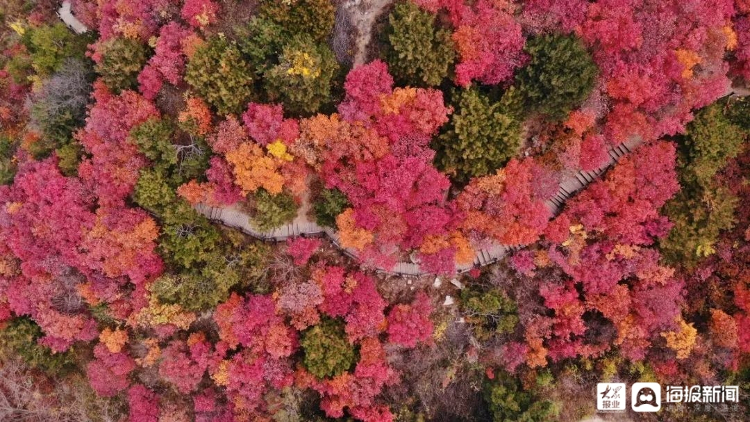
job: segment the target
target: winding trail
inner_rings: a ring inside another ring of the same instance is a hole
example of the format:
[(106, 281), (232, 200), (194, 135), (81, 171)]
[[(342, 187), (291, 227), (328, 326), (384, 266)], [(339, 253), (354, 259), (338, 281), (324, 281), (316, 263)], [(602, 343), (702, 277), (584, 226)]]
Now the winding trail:
[(368, 47), (372, 40), (372, 33), (375, 22), (382, 12), (384, 8), (394, 1), (392, 0), (345, 0), (344, 7), (348, 12), (357, 31), (357, 38), (355, 42), (355, 49), (353, 61), (355, 67), (367, 62), (367, 55)]
[[(211, 207), (204, 204), (195, 205), (196, 210), (210, 219), (230, 227), (234, 227), (251, 236), (265, 241), (283, 241), (294, 236), (326, 236), (347, 255), (358, 260), (357, 250), (342, 247), (337, 232), (331, 228), (322, 227), (308, 219), (307, 215), (310, 205), (305, 197), (294, 222), (268, 232), (258, 231), (251, 223), (250, 216), (236, 207)], [(608, 152), (608, 161), (599, 168), (590, 172), (582, 171), (563, 177), (556, 194), (546, 201), (551, 218), (561, 211), (566, 201), (589, 184), (596, 180), (624, 156), (639, 146), (643, 141), (639, 138), (632, 138), (626, 142), (610, 148)], [(344, 6), (352, 17), (356, 17), (355, 26), (359, 31), (354, 58), (354, 66), (362, 64), (367, 60), (367, 48), (372, 38), (372, 29), (374, 22), (391, 0), (346, 0)], [(475, 267), (490, 265), (502, 259), (507, 253), (520, 249), (526, 245), (507, 245), (496, 243), (486, 248), (478, 250), (472, 263), (456, 266), (456, 273), (465, 273)], [(432, 274), (421, 269), (419, 264), (410, 262), (399, 262), (391, 269), (375, 267), (376, 271), (392, 275), (417, 276)], [(69, 28), (80, 35), (89, 29), (72, 14), (70, 0), (64, 0), (57, 14)], [(724, 96), (750, 96), (748, 87), (729, 86)]]
[(57, 13), (61, 20), (72, 30), (78, 34), (86, 33), (89, 29), (73, 15), (71, 9), (71, 4), (69, 0), (64, 0), (60, 8)]
[[(301, 207), (297, 217), (292, 223), (268, 232), (262, 232), (253, 227), (249, 215), (234, 207), (217, 208), (199, 204), (195, 208), (209, 219), (240, 230), (256, 238), (269, 241), (283, 241), (294, 236), (326, 236), (349, 257), (359, 260), (357, 250), (342, 247), (338, 234), (333, 228), (322, 227), (309, 220), (306, 214), (309, 207)], [(568, 199), (596, 180), (612, 167), (623, 157), (637, 148), (644, 141), (639, 137), (633, 137), (627, 141), (609, 149), (607, 162), (593, 172), (582, 171), (563, 177), (556, 194), (545, 201), (552, 218), (560, 212)], [(473, 268), (489, 265), (499, 261), (508, 253), (526, 246), (521, 244), (509, 245), (496, 243), (478, 250), (472, 264), (456, 265), (457, 274), (468, 272)], [(392, 268), (373, 268), (378, 272), (392, 275), (409, 276), (431, 275), (430, 271), (422, 271), (419, 264), (410, 262), (399, 262)], [(729, 86), (723, 97), (741, 97), (750, 96), (750, 90), (746, 87)]]
[[(235, 207), (215, 207), (199, 204), (196, 209), (211, 220), (236, 228), (249, 235), (262, 240), (271, 241), (283, 241), (294, 236), (326, 236), (347, 255), (355, 259), (359, 259), (357, 251), (351, 248), (342, 248), (337, 232), (331, 228), (321, 227), (307, 218), (307, 208), (302, 206), (296, 219), (291, 223), (268, 232), (261, 232), (253, 226), (249, 215)], [(562, 208), (566, 201), (589, 184), (596, 180), (624, 156), (639, 146), (643, 141), (639, 138), (634, 138), (608, 150), (609, 160), (599, 168), (590, 172), (580, 171), (563, 178), (559, 186), (558, 192), (546, 201), (551, 216), (556, 215)], [(486, 248), (478, 250), (472, 263), (456, 266), (456, 273), (464, 273), (475, 267), (489, 265), (498, 261), (509, 252), (519, 249), (526, 245), (505, 245), (497, 243)], [(376, 271), (392, 275), (415, 276), (431, 274), (421, 269), (419, 264), (410, 262), (399, 262), (392, 269), (376, 267)]]

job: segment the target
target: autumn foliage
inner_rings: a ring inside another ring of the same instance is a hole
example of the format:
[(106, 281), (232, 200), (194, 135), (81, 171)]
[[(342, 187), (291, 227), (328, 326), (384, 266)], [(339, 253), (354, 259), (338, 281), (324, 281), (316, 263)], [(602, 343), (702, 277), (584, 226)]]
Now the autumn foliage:
[[(0, 20), (0, 283), (0, 419), (81, 420), (231, 422), (342, 419), (372, 422), (438, 420), (579, 420), (591, 407), (579, 403), (593, 388), (592, 380), (653, 381), (671, 385), (746, 385), (750, 348), (750, 123), (747, 90), (750, 77), (750, 1), (692, 0), (406, 0), (378, 9), (374, 1), (355, 7), (326, 0), (219, 2), (215, 0), (74, 0), (72, 13), (90, 29), (81, 35), (61, 24), (51, 2), (6, 0)], [(681, 421), (686, 415), (664, 406), (661, 418)]]

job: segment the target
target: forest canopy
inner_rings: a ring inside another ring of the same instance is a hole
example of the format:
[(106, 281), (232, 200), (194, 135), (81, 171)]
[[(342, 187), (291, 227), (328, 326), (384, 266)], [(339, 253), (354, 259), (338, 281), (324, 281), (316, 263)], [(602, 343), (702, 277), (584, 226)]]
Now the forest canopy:
[(658, 420), (743, 421), (750, 412), (750, 98), (750, 3), (743, 0), (394, 0), (372, 1), (288, 0), (70, 0), (6, 0), (0, 10), (0, 393), (0, 420), (81, 422), (438, 421), (579, 421), (596, 414), (595, 383), (653, 382), (673, 386), (738, 386), (739, 401), (695, 408), (664, 402)]

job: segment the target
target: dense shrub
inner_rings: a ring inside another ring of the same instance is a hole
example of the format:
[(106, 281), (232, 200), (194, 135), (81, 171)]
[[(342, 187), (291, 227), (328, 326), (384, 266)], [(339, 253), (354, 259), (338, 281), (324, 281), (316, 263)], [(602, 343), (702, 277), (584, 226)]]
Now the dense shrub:
[(410, 1), (397, 4), (389, 18), (389, 26), (385, 35), (388, 45), (384, 58), (396, 79), (409, 85), (426, 86), (437, 86), (447, 76), (449, 68), (453, 63), (455, 56), (450, 30), (437, 28), (434, 15), (421, 9)]
[(560, 411), (560, 404), (536, 396), (530, 392), (524, 391), (519, 383), (509, 374), (501, 373), (492, 381), (485, 381), (484, 397), (491, 413), (493, 422), (518, 421), (556, 421)]
[(242, 56), (237, 46), (224, 38), (216, 36), (210, 39), (195, 51), (187, 66), (185, 79), (195, 92), (216, 110), (220, 114), (239, 113), (251, 97), (252, 91), (253, 72), (250, 66)]
[(436, 162), (439, 168), (454, 177), (458, 182), (467, 183), (470, 178), (491, 174), (516, 154), (521, 144), (520, 124), (509, 114), (505, 112), (501, 104), (493, 102), (473, 87), (472, 89), (458, 91), (455, 109), (446, 132), (434, 143), (437, 151)]
[(466, 320), (472, 327), (477, 338), (481, 340), (487, 340), (495, 335), (512, 333), (515, 329), (519, 321), (516, 304), (501, 291), (497, 289), (491, 289), (486, 291), (482, 291), (475, 289), (464, 289), (461, 294), (461, 305), (463, 313), (466, 315)]
[(269, 68), (275, 64), (278, 53), (282, 50), (283, 46), (289, 39), (284, 27), (277, 24), (268, 18), (257, 16), (253, 16), (247, 26), (241, 27), (237, 29), (238, 41), (238, 47), (243, 54), (251, 63), (256, 74), (261, 75)]
[(724, 111), (724, 104), (718, 103), (703, 109), (697, 114), (695, 120), (688, 125), (687, 135), (682, 138), (678, 165), (681, 182), (686, 185), (706, 188), (710, 186), (716, 173), (726, 165), (728, 161), (738, 155), (748, 134), (739, 126), (731, 122)]
[(84, 154), (83, 146), (77, 142), (71, 142), (60, 147), (55, 151), (58, 158), (58, 165), (63, 175), (71, 177), (77, 176), (78, 165), (79, 165)]
[(292, 196), (285, 192), (273, 195), (263, 189), (259, 189), (254, 196), (255, 203), (254, 204), (253, 222), (261, 231), (268, 231), (291, 222), (296, 217), (298, 206)]
[(304, 353), (303, 364), (308, 371), (319, 378), (333, 377), (349, 370), (355, 362), (356, 357), (354, 349), (349, 343), (342, 322), (330, 319), (326, 319), (302, 333), (300, 344)]
[(729, 120), (734, 124), (742, 127), (745, 132), (750, 132), (750, 100), (746, 97), (731, 97), (725, 102), (720, 102), (720, 104), (726, 104), (725, 112)]
[(152, 169), (144, 169), (141, 172), (137, 183), (134, 190), (133, 199), (139, 206), (151, 212), (160, 214), (176, 199), (174, 190), (170, 185), (168, 180), (164, 172)]
[(682, 191), (666, 204), (663, 211), (674, 225), (671, 230), (668, 237), (662, 240), (660, 244), (665, 260), (674, 264), (681, 264), (692, 268), (701, 258), (711, 255), (716, 252), (714, 247), (721, 231), (732, 228), (736, 220), (734, 214), (739, 199), (722, 187), (715, 186), (699, 193)]
[(12, 320), (7, 326), (0, 330), (0, 357), (21, 357), (30, 366), (54, 375), (73, 368), (74, 364), (73, 352), (55, 353), (48, 348), (38, 344), (37, 340), (43, 336), (41, 328), (29, 318), (22, 317)]
[(327, 227), (336, 227), (336, 217), (351, 205), (343, 193), (336, 189), (323, 189), (313, 205), (316, 221), (319, 225)]
[(88, 63), (78, 59), (68, 59), (61, 65), (60, 69), (51, 76), (33, 96), (33, 103), (31, 113), (34, 124), (38, 127), (42, 135), (42, 139), (35, 146), (35, 156), (40, 159), (54, 149), (64, 146), (71, 142), (73, 132), (83, 125), (92, 89), (93, 73)]
[(542, 113), (552, 119), (563, 119), (575, 107), (579, 105), (589, 94), (593, 88), (598, 72), (597, 67), (582, 42), (573, 35), (562, 35), (550, 34), (529, 39), (523, 49), (530, 57), (530, 62), (517, 73), (516, 80), (528, 110)]
[(123, 37), (118, 37), (105, 41), (100, 48), (101, 59), (97, 64), (95, 69), (105, 83), (113, 92), (117, 93), (123, 90), (136, 88), (138, 81), (138, 75), (148, 59), (148, 47), (137, 40)]
[(87, 45), (92, 40), (87, 35), (75, 35), (64, 23), (59, 22), (52, 25), (46, 25), (31, 29), (25, 36), (26, 45), (31, 55), (31, 65), (34, 71), (41, 77), (47, 77), (60, 68), (67, 59), (84, 59)]
[(219, 231), (202, 215), (198, 213), (187, 203), (178, 199), (170, 204), (163, 212), (161, 216), (163, 223), (159, 245), (162, 254), (167, 262), (182, 269), (200, 268), (207, 257), (219, 248), (221, 237)]
[[(183, 309), (200, 312), (214, 307), (228, 298), (231, 290), (236, 287), (246, 287), (252, 282), (259, 279), (266, 271), (264, 258), (265, 252), (261, 246), (252, 245), (248, 247), (235, 248), (225, 251), (218, 250), (200, 258), (206, 263), (203, 268), (176, 274), (165, 275), (156, 280), (151, 288), (152, 293), (163, 303), (180, 305)], [(226, 245), (233, 245), (230, 241)]]
[(333, 53), (326, 44), (316, 43), (311, 37), (300, 36), (295, 38), (284, 46), (277, 65), (264, 72), (264, 84), (269, 97), (273, 101), (281, 101), (284, 105), (285, 110), (292, 113), (312, 113), (331, 100), (332, 79), (339, 68)]
[(721, 231), (731, 229), (735, 222), (734, 213), (739, 200), (716, 179), (717, 173), (742, 151), (743, 142), (747, 139), (748, 133), (730, 120), (732, 116), (731, 107), (727, 108), (721, 102), (700, 110), (693, 122), (689, 125), (687, 134), (681, 138), (678, 160), (678, 173), (682, 187), (677, 196), (666, 204), (663, 211), (675, 225), (667, 238), (662, 240), (660, 245), (666, 259), (675, 264), (682, 264), (689, 268), (695, 266), (700, 259), (715, 253), (715, 245)]
[(130, 138), (138, 148), (139, 152), (151, 160), (153, 168), (159, 171), (171, 171), (178, 163), (178, 159), (175, 147), (172, 143), (172, 139), (174, 131), (174, 125), (167, 119), (152, 118), (131, 129)]
[(16, 160), (13, 158), (16, 151), (16, 146), (17, 146), (12, 137), (0, 133), (0, 185), (12, 184), (17, 170)]
[(189, 136), (189, 142), (174, 146), (177, 154), (178, 164), (173, 180), (181, 182), (182, 181), (203, 177), (210, 164), (210, 148), (204, 138)]
[(316, 41), (324, 41), (329, 37), (334, 23), (334, 6), (331, 0), (298, 0), (290, 1), (262, 0), (259, 16), (266, 17), (292, 35), (299, 34), (306, 34)]

